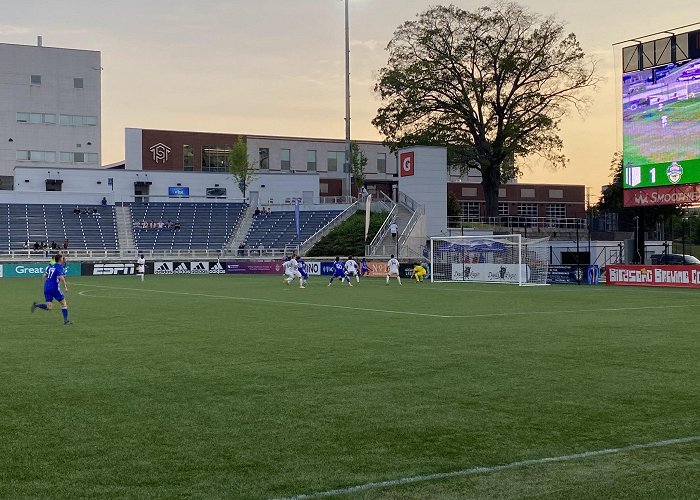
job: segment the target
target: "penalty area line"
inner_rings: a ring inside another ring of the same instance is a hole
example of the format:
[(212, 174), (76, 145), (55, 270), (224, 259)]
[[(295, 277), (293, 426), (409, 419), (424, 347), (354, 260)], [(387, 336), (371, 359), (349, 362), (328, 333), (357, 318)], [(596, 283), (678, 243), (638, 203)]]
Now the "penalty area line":
[(304, 500), (359, 493), (375, 489), (386, 488), (445, 479), (467, 477), (482, 474), (487, 474), (530, 466), (534, 466), (552, 463), (567, 462), (584, 459), (625, 453), (640, 450), (659, 448), (695, 442), (700, 442), (700, 436), (689, 436), (689, 437), (670, 439), (640, 444), (636, 444), (615, 448), (610, 448), (565, 455), (518, 461), (507, 464), (493, 466), (477, 467), (455, 471), (430, 474), (413, 476), (391, 480), (366, 483), (354, 486), (334, 489), (318, 492), (279, 498), (274, 500)]
[(297, 301), (288, 301), (262, 298), (219, 295), (201, 293), (170, 291), (153, 289), (116, 287), (78, 283), (74, 283), (73, 286), (82, 286), (96, 288), (115, 290), (135, 291), (159, 293), (172, 295), (191, 296), (219, 299), (223, 299), (245, 301), (278, 304), (284, 304), (337, 309), (369, 312), (398, 315), (405, 315), (446, 319), (460, 318), (464, 316), (434, 314), (409, 311), (386, 310), (382, 309), (326, 304), (313, 303)]

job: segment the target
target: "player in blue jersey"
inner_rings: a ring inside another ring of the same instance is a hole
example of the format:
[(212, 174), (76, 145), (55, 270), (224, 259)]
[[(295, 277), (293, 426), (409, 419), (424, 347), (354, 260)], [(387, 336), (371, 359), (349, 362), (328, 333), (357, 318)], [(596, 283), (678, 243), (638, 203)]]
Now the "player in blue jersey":
[(339, 257), (336, 257), (335, 261), (332, 263), (333, 273), (330, 279), (328, 286), (331, 286), (335, 277), (340, 278), (342, 284), (343, 280), (347, 280), (347, 282), (352, 288), (352, 284), (350, 282), (350, 278), (346, 275), (345, 266), (343, 262), (341, 262)]
[(61, 305), (61, 309), (65, 325), (71, 324), (68, 315), (68, 309), (66, 300), (60, 285), (62, 285), (64, 291), (67, 291), (67, 285), (65, 279), (64, 257), (58, 253), (54, 258), (55, 262), (47, 267), (44, 274), (45, 281), (44, 288), (45, 303), (39, 303), (33, 302), (31, 309), (32, 313), (37, 308), (51, 311), (54, 299), (58, 301)]
[(361, 260), (360, 267), (360, 276), (369, 276), (370, 272), (370, 270), (367, 263), (366, 258), (363, 257)]
[(302, 285), (305, 286), (308, 282), (308, 273), (306, 269), (304, 260), (299, 256), (296, 256), (298, 264), (299, 265), (298, 270), (302, 277)]

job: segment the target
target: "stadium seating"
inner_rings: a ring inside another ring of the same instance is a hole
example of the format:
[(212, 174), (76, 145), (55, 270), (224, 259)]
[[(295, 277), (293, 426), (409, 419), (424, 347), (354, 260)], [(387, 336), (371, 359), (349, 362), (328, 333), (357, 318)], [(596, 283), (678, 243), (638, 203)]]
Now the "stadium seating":
[(300, 236), (297, 237), (294, 211), (274, 212), (270, 214), (254, 216), (252, 223), (245, 240), (246, 248), (258, 248), (262, 245), (265, 249), (276, 248), (283, 248), (300, 244), (328, 224), (331, 220), (339, 215), (341, 211), (304, 211), (300, 212)]
[(75, 205), (27, 204), (0, 204), (0, 251), (23, 250), (25, 243), (45, 242), (49, 245), (55, 241), (61, 248), (65, 239), (69, 240), (69, 250), (116, 250), (118, 246), (117, 231), (114, 210), (112, 206), (92, 205), (81, 205), (80, 210), (89, 209), (98, 213), (89, 214), (74, 214)]
[[(152, 203), (131, 204), (130, 208), (136, 246), (139, 251), (164, 250), (223, 249), (238, 224), (245, 209), (245, 203)], [(162, 222), (172, 227), (154, 228), (140, 228), (143, 221)], [(171, 226), (179, 223), (179, 229)]]

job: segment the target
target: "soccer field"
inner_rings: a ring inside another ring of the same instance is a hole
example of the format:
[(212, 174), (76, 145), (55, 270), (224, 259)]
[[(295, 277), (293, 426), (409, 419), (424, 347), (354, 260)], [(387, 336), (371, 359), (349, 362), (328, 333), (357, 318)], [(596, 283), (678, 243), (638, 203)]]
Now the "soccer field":
[(509, 285), (385, 283), (369, 279), (354, 287), (328, 286), (326, 277), (313, 277), (306, 290), (281, 284), (280, 276), (148, 276), (143, 284), (137, 277), (69, 278), (68, 298), (72, 324), (64, 328), (59, 310), (29, 312), (32, 301), (41, 299), (41, 279), (1, 279), (3, 318), (0, 340), (0, 498), (309, 498), (317, 494), (369, 498), (696, 498), (700, 481), (700, 296), (695, 290), (559, 286), (521, 288)]

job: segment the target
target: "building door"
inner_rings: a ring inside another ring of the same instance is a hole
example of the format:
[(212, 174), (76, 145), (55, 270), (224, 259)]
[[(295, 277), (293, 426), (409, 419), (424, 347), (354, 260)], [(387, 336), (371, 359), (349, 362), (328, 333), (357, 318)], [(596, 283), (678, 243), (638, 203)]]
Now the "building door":
[(259, 192), (257, 191), (249, 191), (248, 193), (249, 203), (250, 201), (250, 206), (254, 208), (258, 208), (259, 206)]
[(142, 182), (135, 182), (134, 185), (134, 197), (136, 203), (148, 203), (149, 199), (149, 193), (150, 183)]
[(314, 202), (314, 195), (313, 191), (303, 191), (302, 194), (302, 203), (305, 205), (312, 205)]

